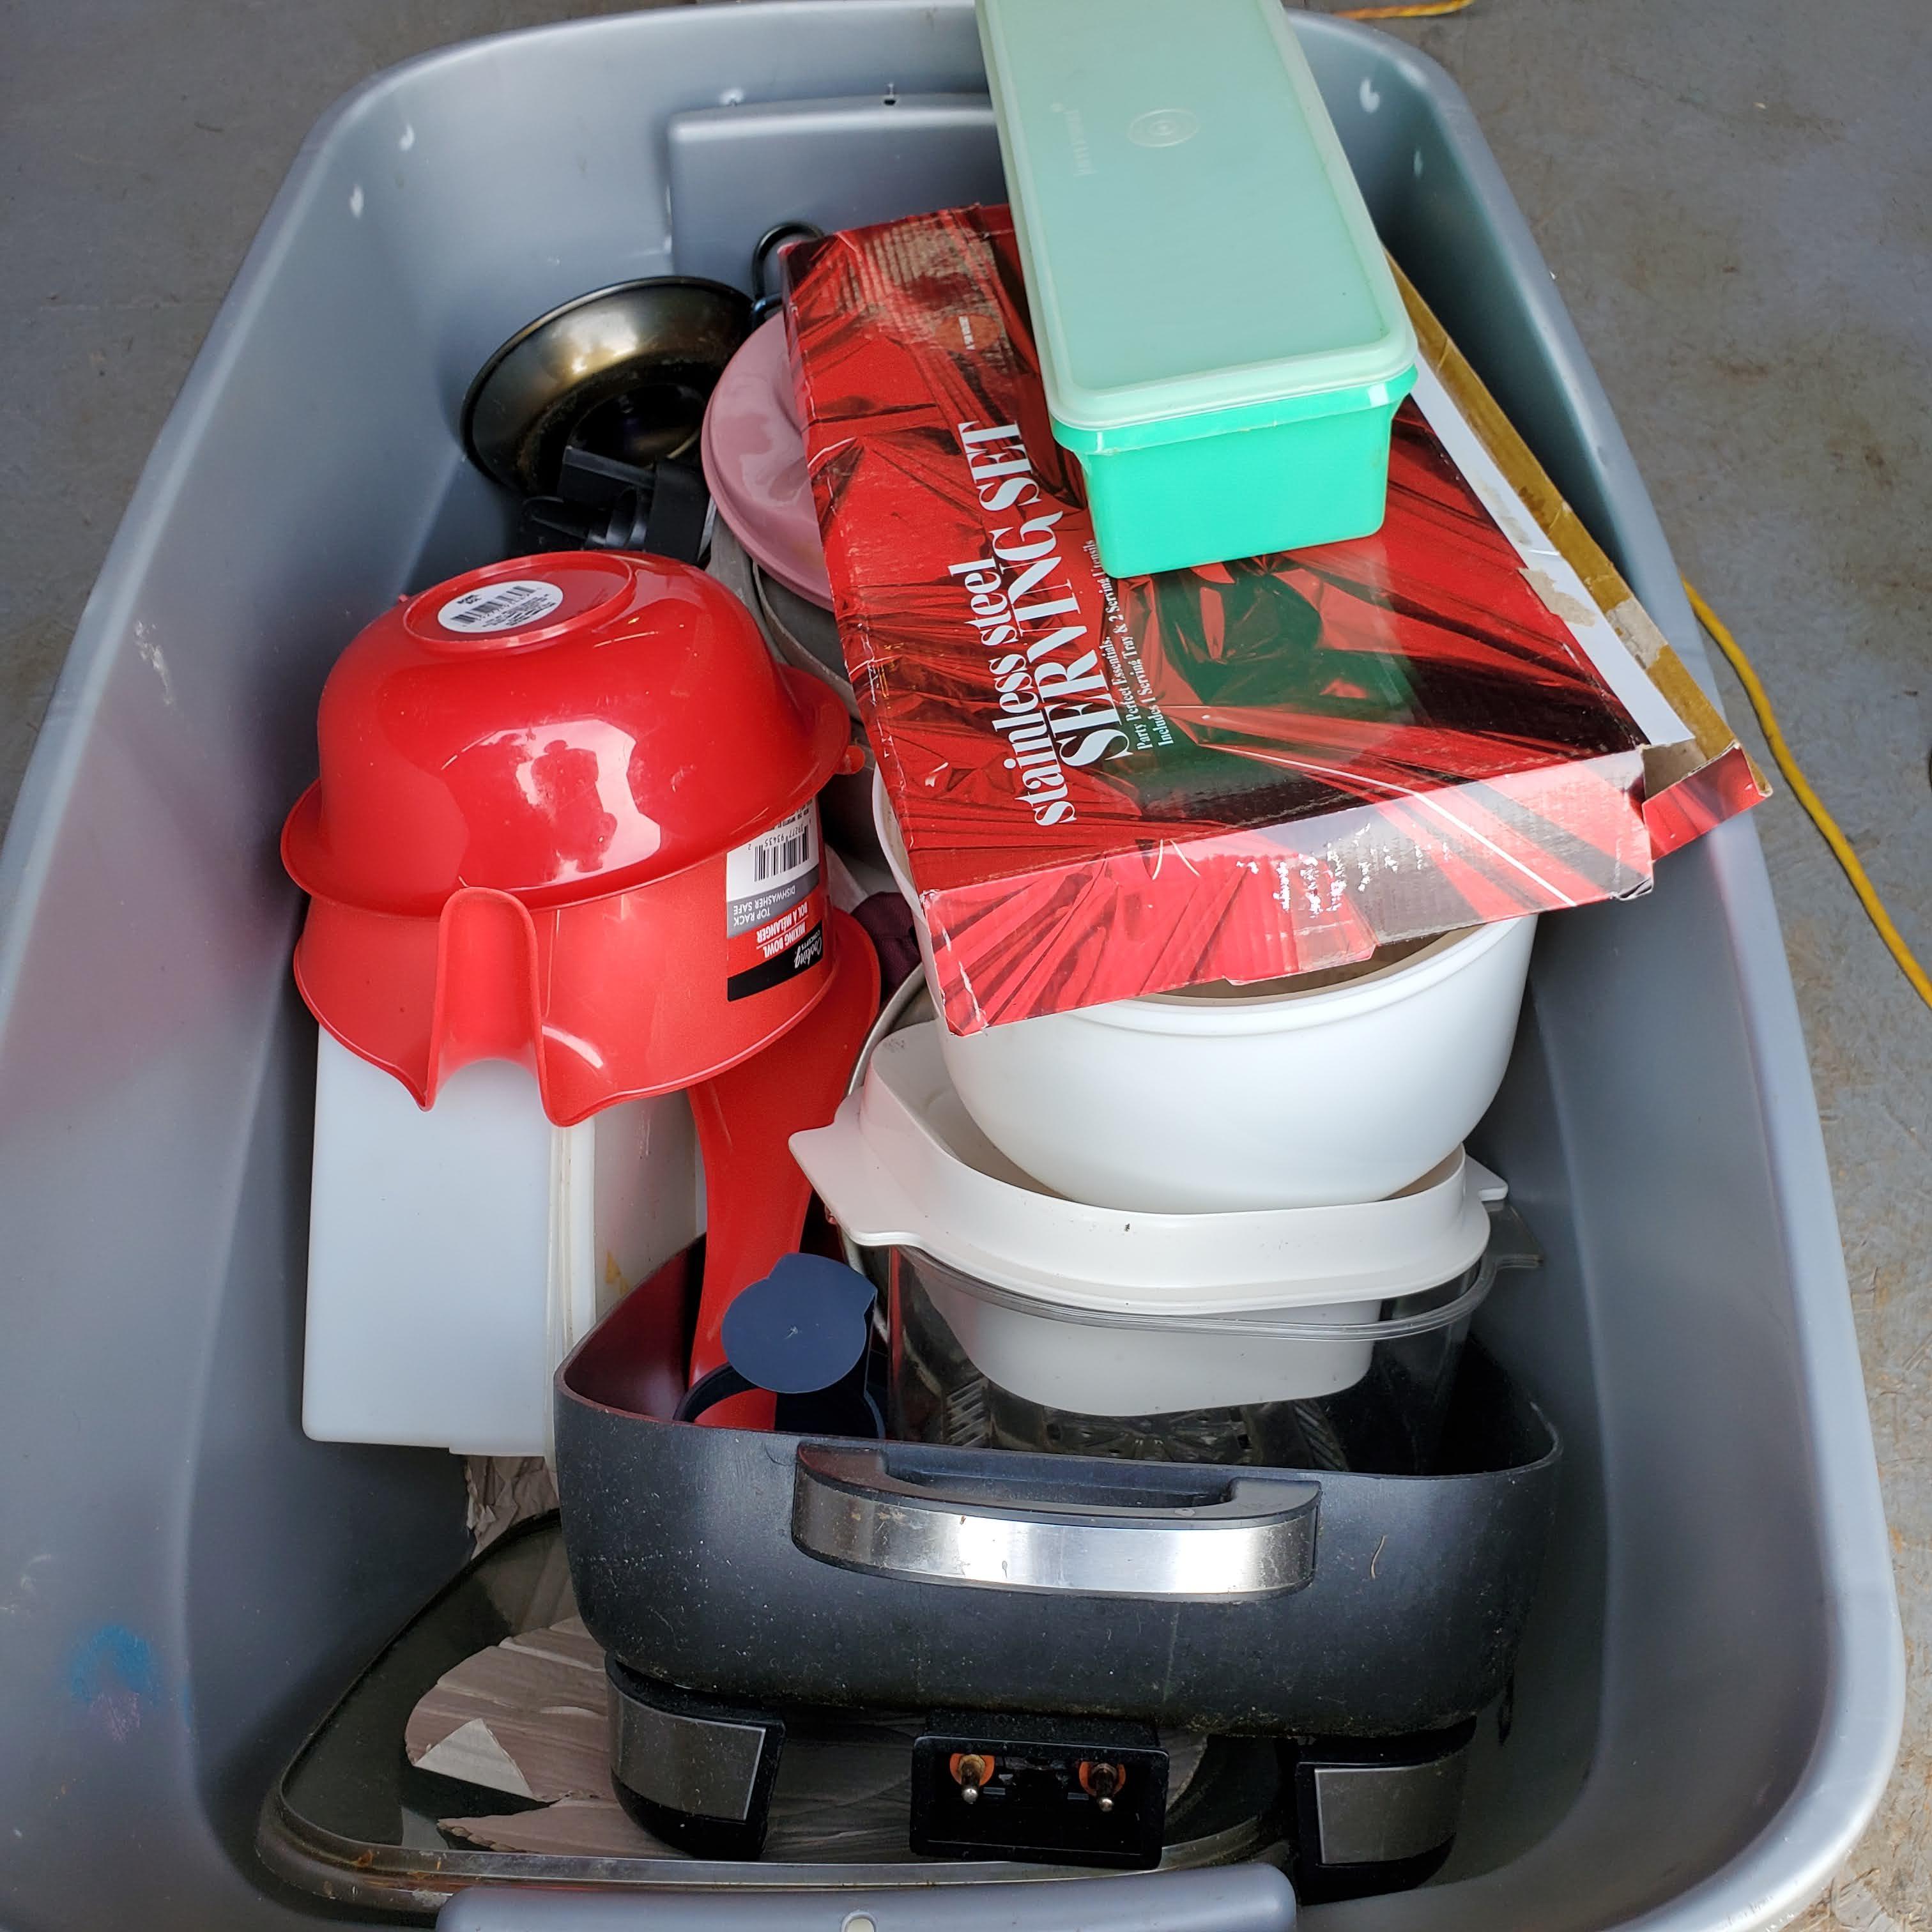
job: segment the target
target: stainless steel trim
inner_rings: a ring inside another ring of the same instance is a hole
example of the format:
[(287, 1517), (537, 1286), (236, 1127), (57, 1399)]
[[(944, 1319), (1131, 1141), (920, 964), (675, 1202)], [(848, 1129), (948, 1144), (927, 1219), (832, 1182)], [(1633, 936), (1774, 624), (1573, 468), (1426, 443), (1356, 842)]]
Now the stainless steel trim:
[(1468, 1765), (1467, 1746), (1441, 1757), (1412, 1766), (1316, 1765), (1312, 1767), (1321, 1862), (1330, 1866), (1371, 1864), (1405, 1859), (1437, 1850), (1455, 1834), (1458, 1825)]
[(1110, 1505), (1029, 1507), (1022, 1495), (1000, 1504), (892, 1477), (878, 1448), (801, 1444), (794, 1481), (792, 1538), (806, 1554), (839, 1567), (937, 1583), (1039, 1592), (1212, 1600), (1280, 1594), (1305, 1588), (1313, 1576), (1318, 1483), (1260, 1473), (1232, 1480), (1220, 1502), (1163, 1509)]
[(610, 1688), (612, 1770), (623, 1783), (646, 1799), (680, 1812), (707, 1818), (742, 1821), (748, 1816), (766, 1733), (761, 1726), (686, 1715), (638, 1701), (612, 1684)]

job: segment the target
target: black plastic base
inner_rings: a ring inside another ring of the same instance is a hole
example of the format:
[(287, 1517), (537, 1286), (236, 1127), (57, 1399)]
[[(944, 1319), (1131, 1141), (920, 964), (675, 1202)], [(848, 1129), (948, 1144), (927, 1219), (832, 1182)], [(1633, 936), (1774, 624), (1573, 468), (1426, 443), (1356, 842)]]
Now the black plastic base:
[[(1398, 1739), (1220, 1739), (1210, 1744), (1168, 1828), (1169, 1754), (1154, 1726), (1136, 1721), (952, 1711), (934, 1713), (908, 1756), (909, 1847), (917, 1858), (996, 1860), (1132, 1870), (1157, 1867), (1168, 1841), (1225, 1829), (1234, 1819), (1274, 1818), (1292, 1850), (1298, 1895), (1310, 1905), (1393, 1892), (1420, 1885), (1439, 1870), (1454, 1846), (1473, 1722)], [(752, 1861), (764, 1850), (788, 1720), (776, 1712), (698, 1695), (646, 1678), (612, 1658), (611, 1780), (622, 1808), (655, 1838), (699, 1859)], [(793, 1713), (812, 1735), (812, 1712)]]
[(769, 1816), (763, 1813), (751, 1821), (728, 1821), (680, 1812), (646, 1799), (613, 1773), (611, 1782), (620, 1804), (633, 1820), (662, 1843), (699, 1859), (740, 1862), (755, 1859), (760, 1854), (766, 1833)]

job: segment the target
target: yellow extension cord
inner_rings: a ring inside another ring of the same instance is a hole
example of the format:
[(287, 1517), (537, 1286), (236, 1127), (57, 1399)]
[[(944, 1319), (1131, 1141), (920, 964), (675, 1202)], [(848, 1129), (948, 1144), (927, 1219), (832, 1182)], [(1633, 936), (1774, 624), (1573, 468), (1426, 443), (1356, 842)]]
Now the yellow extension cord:
[(1336, 16), (1360, 21), (1434, 17), (1460, 13), (1473, 3), (1472, 0), (1411, 0), (1409, 4), (1383, 5), (1343, 10)]
[[(1698, 620), (1737, 674), (1763, 733), (1772, 758), (1798, 801), (1826, 841), (1877, 933), (1911, 986), (1929, 1007), (1932, 1007), (1932, 981), (1896, 927), (1854, 850), (1798, 766), (1779, 727), (1768, 695), (1744, 651), (1703, 596), (1685, 579), (1684, 586)], [(1409, 3), (1342, 9), (1336, 16), (1359, 21), (1429, 18), (1460, 13), (1473, 3), (1472, 0), (1409, 0)]]
[(1837, 860), (1876, 932), (1910, 984), (1929, 1006), (1932, 1006), (1932, 981), (1898, 930), (1850, 844), (1799, 767), (1781, 731), (1766, 691), (1743, 648), (1698, 590), (1686, 580), (1684, 586), (1698, 621), (1729, 662), (1742, 685), (1775, 764)]

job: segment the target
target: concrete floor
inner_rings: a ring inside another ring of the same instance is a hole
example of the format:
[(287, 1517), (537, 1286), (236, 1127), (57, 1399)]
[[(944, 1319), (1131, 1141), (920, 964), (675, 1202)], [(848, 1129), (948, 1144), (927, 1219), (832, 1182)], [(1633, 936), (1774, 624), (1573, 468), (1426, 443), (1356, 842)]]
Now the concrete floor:
[[(1480, 0), (1464, 16), (1395, 28), (1444, 63), (1468, 91), (1610, 393), (1683, 565), (1753, 652), (1792, 740), (1922, 958), (1932, 962), (1932, 550), (1923, 528), (1932, 404), (1932, 30), (1918, 0)], [(332, 98), (368, 74), (424, 48), (502, 28), (619, 8), (587, 0), (0, 0), (0, 340), (13, 375), (0, 392), (0, 817), (9, 806), (77, 615), (145, 455), (253, 232), (304, 132)], [(1932, 1917), (1932, 1020), (1882, 950), (1820, 841), (1787, 795), (1760, 812), (1830, 1148), (1892, 1531), (1912, 1672), (1904, 1752), (1888, 1802), (1864, 1845), (1807, 1924), (1881, 1932)], [(1726, 679), (1731, 716), (1748, 715)]]

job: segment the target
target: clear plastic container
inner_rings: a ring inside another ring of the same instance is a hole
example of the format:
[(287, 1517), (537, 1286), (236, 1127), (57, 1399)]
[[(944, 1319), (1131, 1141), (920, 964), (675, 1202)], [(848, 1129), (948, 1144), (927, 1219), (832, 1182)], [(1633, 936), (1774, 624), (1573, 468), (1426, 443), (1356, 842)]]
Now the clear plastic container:
[[(890, 1330), (889, 1432), (896, 1438), (950, 1444), (1176, 1462), (1330, 1469), (1374, 1474), (1430, 1474), (1471, 1314), (1495, 1278), (1496, 1252), (1439, 1289), (1364, 1309), (1382, 1334), (1369, 1352), (1366, 1372), (1344, 1388), (1300, 1398), (1142, 1414), (1094, 1414), (1042, 1403), (1000, 1384), (976, 1363), (959, 1331), (986, 1288), (916, 1249), (892, 1247), (867, 1257), (884, 1292)], [(1283, 1322), (1281, 1330), (1304, 1329), (1317, 1341), (1334, 1324)], [(1103, 1348), (1105, 1330), (1087, 1331)]]

